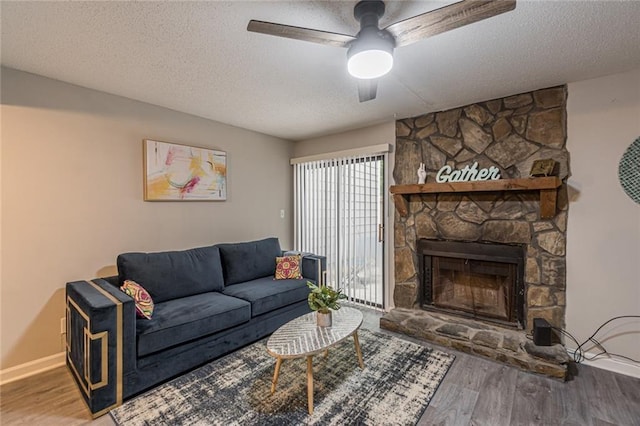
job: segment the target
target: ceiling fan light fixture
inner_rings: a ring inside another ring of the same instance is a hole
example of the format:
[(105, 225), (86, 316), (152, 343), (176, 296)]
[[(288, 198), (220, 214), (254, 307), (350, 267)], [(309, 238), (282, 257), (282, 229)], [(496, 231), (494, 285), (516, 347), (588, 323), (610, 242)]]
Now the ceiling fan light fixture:
[(390, 51), (379, 49), (368, 49), (349, 55), (347, 67), (348, 67), (348, 72), (354, 77), (360, 79), (371, 79), (378, 78), (388, 73), (393, 68), (393, 56)]
[(377, 27), (367, 27), (362, 29), (358, 35), (358, 39), (352, 42), (347, 53), (348, 60), (347, 65), (348, 72), (354, 77), (361, 79), (373, 79), (378, 78), (388, 73), (393, 68), (393, 60), (394, 40), (387, 32), (378, 30)]

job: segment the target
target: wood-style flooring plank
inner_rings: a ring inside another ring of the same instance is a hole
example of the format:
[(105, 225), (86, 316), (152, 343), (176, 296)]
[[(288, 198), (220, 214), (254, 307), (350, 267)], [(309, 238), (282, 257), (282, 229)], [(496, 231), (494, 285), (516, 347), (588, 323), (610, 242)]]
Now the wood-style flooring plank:
[(621, 426), (613, 423), (612, 423), (596, 418), (592, 418), (591, 424), (594, 426)]
[(589, 406), (589, 411), (594, 419), (612, 423), (616, 425), (640, 426), (640, 411), (637, 406), (633, 401), (626, 397), (619, 387), (616, 379), (617, 373), (612, 372), (584, 365), (580, 365), (578, 371), (578, 376), (573, 380), (580, 380), (580, 383), (583, 387)]
[(515, 368), (495, 364), (495, 368), (487, 372), (487, 374), (473, 411), (470, 424), (479, 426), (484, 425), (509, 425), (512, 411), (518, 372)]
[(457, 385), (450, 385), (448, 386), (443, 383), (439, 388), (430, 403), (427, 409), (417, 424), (419, 426), (452, 426), (465, 425), (469, 424), (471, 417), (478, 395), (477, 391), (468, 389)]
[(550, 383), (544, 378), (530, 374), (521, 372), (517, 377), (514, 395), (510, 424), (526, 425), (531, 424), (550, 424), (549, 420), (554, 418), (554, 413), (549, 413), (545, 412), (550, 408), (549, 396), (551, 392)]
[(557, 417), (557, 424), (565, 426), (589, 426), (592, 422), (591, 417), (589, 414), (591, 408), (587, 400), (587, 396), (584, 389), (582, 381), (571, 380), (567, 382), (563, 382), (556, 380), (549, 381), (550, 389), (549, 399), (554, 405), (554, 411)]
[(631, 406), (634, 412), (640, 413), (640, 378), (636, 378), (620, 374), (612, 373), (614, 374), (614, 378), (622, 394)]
[(524, 372), (520, 372), (517, 381), (510, 424), (517, 425), (580, 426), (589, 425), (590, 421), (585, 414), (589, 411), (583, 398), (576, 397), (576, 392), (571, 390), (571, 382), (565, 383), (549, 379), (545, 377)]
[[(487, 359), (476, 356), (464, 354), (458, 354), (454, 363), (455, 368), (451, 368), (445, 377), (445, 383), (451, 381), (463, 387), (471, 390), (478, 391), (482, 388), (486, 378), (487, 372), (496, 368), (499, 364)], [(447, 353), (452, 351), (444, 349)]]
[(81, 395), (66, 366), (62, 366), (25, 379), (3, 385), (0, 389), (0, 422), (4, 425), (57, 425), (72, 426), (85, 424), (92, 419), (90, 413), (83, 400)]

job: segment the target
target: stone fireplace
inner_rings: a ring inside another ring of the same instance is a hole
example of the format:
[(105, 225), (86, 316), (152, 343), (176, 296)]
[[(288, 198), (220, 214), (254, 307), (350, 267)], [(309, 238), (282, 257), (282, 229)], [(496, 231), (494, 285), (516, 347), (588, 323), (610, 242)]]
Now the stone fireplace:
[[(541, 215), (541, 193), (534, 191), (488, 191), (448, 192), (410, 195), (402, 214), (396, 211), (394, 227), (395, 280), (393, 297), (396, 308), (381, 319), (381, 327), (405, 333), (464, 351), (479, 354), (529, 370), (557, 377), (565, 377), (567, 356), (561, 344), (540, 349), (526, 338), (535, 317), (546, 318), (553, 327), (563, 328), (565, 315), (565, 250), (568, 205), (565, 183), (557, 191), (556, 209), (548, 218)], [(569, 175), (569, 155), (566, 149), (566, 88), (561, 86), (478, 103), (454, 109), (396, 121), (396, 156), (394, 176), (397, 185), (417, 184), (417, 169), (424, 163), (427, 173), (427, 183), (435, 182), (436, 173), (444, 164), (458, 170), (477, 162), (479, 168), (498, 168), (502, 179), (528, 178), (534, 160), (553, 159), (557, 162), (554, 174), (564, 182)]]

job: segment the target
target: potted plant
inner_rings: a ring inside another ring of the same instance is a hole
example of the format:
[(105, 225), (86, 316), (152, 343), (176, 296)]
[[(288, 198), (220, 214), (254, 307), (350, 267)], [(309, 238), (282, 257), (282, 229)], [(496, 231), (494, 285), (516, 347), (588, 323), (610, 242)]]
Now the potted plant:
[(339, 300), (348, 298), (345, 294), (343, 294), (341, 289), (335, 290), (329, 286), (317, 286), (308, 281), (307, 286), (312, 290), (308, 297), (308, 304), (312, 310), (316, 311), (317, 323), (319, 327), (330, 327), (332, 323), (331, 314), (331, 310), (336, 310), (340, 309)]

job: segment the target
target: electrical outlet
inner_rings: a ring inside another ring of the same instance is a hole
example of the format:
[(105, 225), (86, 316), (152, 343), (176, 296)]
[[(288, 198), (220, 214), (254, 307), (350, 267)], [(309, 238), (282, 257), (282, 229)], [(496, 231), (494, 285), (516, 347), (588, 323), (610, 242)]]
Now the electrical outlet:
[(280, 211), (280, 218), (283, 219), (285, 218), (285, 211), (286, 210), (282, 209)]
[(66, 318), (64, 317), (63, 316), (60, 320), (60, 334), (66, 334)]

